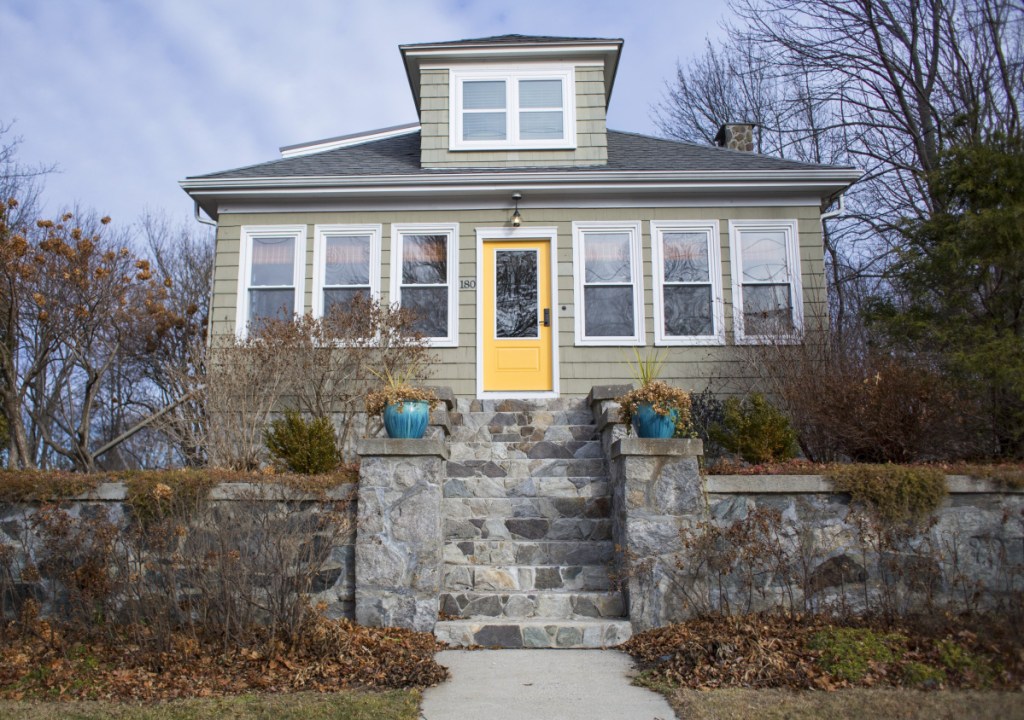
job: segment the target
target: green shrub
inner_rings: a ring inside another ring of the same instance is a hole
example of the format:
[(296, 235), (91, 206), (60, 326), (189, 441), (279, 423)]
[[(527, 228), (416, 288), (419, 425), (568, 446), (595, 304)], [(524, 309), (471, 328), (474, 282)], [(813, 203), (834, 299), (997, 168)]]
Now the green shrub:
[(907, 686), (923, 689), (931, 689), (938, 688), (946, 684), (947, 679), (945, 671), (940, 668), (935, 668), (927, 664), (913, 661), (905, 664), (903, 668), (903, 681)]
[(982, 686), (989, 686), (993, 679), (994, 672), (989, 662), (984, 658), (976, 655), (959, 643), (951, 639), (945, 639), (936, 644), (939, 661), (947, 670), (957, 674), (971, 677), (978, 684)]
[(760, 393), (756, 393), (741, 401), (736, 398), (729, 398), (724, 405), (722, 422), (712, 428), (711, 437), (731, 453), (738, 455), (747, 462), (755, 464), (788, 460), (796, 455), (796, 434), (791, 427), (788, 418)]
[(339, 465), (341, 458), (337, 449), (335, 432), (329, 418), (321, 417), (306, 421), (298, 412), (289, 411), (280, 419), (274, 420), (265, 435), (265, 444), (275, 459), (293, 472), (310, 475), (328, 473), (332, 471)]
[(819, 662), (822, 668), (837, 678), (851, 682), (859, 682), (871, 668), (872, 663), (889, 663), (899, 659), (906, 644), (906, 638), (898, 633), (882, 634), (869, 629), (849, 628), (834, 628), (813, 634), (807, 646), (812, 650), (820, 651)]
[(853, 501), (864, 504), (878, 519), (887, 523), (921, 523), (938, 509), (947, 494), (945, 474), (937, 468), (913, 466), (855, 464), (831, 466), (826, 473), (838, 491), (849, 493)]

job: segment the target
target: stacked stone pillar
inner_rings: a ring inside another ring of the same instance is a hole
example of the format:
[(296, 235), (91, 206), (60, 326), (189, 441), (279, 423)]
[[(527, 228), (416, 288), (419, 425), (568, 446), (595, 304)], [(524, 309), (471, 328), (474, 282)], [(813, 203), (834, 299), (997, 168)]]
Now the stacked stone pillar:
[(431, 632), (438, 618), (438, 599), (441, 588), (443, 557), (443, 535), (442, 498), (448, 451), (443, 433), (423, 439), (411, 440), (371, 438), (361, 440), (357, 449), (361, 459), (359, 481), (357, 527), (355, 551), (355, 612), (358, 624), (370, 626), (401, 627)]
[(610, 477), (613, 489), (613, 533), (619, 553), (618, 570), (627, 590), (627, 604), (634, 633), (676, 622), (685, 617), (687, 605), (684, 589), (676, 583), (676, 564), (683, 548), (680, 532), (684, 527), (691, 529), (704, 514), (705, 501), (698, 461), (703, 449), (701, 440), (685, 439), (654, 440), (626, 437), (613, 441), (610, 450)]

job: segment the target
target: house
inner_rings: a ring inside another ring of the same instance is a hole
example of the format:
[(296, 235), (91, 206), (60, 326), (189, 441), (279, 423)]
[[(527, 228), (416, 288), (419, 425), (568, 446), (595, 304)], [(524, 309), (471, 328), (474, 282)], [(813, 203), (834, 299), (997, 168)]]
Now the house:
[(606, 129), (606, 119), (623, 40), (508, 35), (481, 39), (405, 45), (400, 48), (420, 122), (281, 148), (280, 160), (184, 179), (181, 186), (218, 225), (211, 331), (218, 336), (244, 335), (250, 320), (281, 310), (317, 313), (362, 291), (414, 308), (441, 361), (432, 382), (452, 387), (457, 397), (483, 398), (583, 396), (595, 385), (622, 382), (631, 346), (656, 346), (669, 350), (662, 378), (699, 390), (710, 376), (729, 379), (740, 373), (734, 345), (798, 340), (806, 318), (820, 312), (825, 303), (821, 215), (860, 174), (852, 168), (806, 164), (755, 154), (750, 125), (724, 126), (715, 148)]

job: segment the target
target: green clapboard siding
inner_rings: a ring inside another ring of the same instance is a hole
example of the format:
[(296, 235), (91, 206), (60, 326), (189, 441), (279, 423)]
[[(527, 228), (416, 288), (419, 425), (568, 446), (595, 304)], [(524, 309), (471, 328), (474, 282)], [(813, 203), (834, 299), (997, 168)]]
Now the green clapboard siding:
[[(719, 220), (727, 338), (726, 347), (675, 347), (662, 349), (667, 358), (662, 377), (686, 388), (701, 391), (710, 381), (717, 390), (742, 389), (747, 381), (740, 359), (744, 352), (732, 344), (732, 300), (728, 228), (729, 219), (797, 219), (798, 225), (806, 319), (823, 317), (825, 296), (819, 210), (811, 206), (785, 207), (632, 208), (624, 209), (529, 209), (523, 227), (556, 227), (559, 276), (555, 297), (571, 313), (574, 309), (572, 238), (572, 221), (641, 221), (644, 268), (645, 327), (648, 346), (654, 345), (650, 220), (686, 220), (715, 219)], [(221, 214), (219, 223), (212, 313), (213, 333), (219, 336), (231, 336), (235, 330), (240, 227), (246, 225), (307, 225), (306, 312), (310, 309), (313, 271), (312, 260), (314, 225), (327, 223), (382, 224), (381, 290), (385, 299), (389, 296), (391, 223), (459, 222), (459, 278), (476, 279), (476, 229), (506, 227), (508, 210), (499, 210), (320, 212), (248, 214)], [(563, 395), (585, 396), (593, 385), (623, 382), (630, 379), (625, 361), (633, 356), (630, 347), (576, 347), (573, 318), (552, 308), (558, 318), (561, 390)], [(458, 294), (459, 320), (459, 347), (435, 349), (439, 360), (431, 382), (451, 386), (458, 396), (473, 396), (476, 392), (476, 291), (462, 289)]]
[(421, 164), (426, 168), (461, 167), (563, 166), (603, 165), (607, 163), (606, 102), (603, 66), (582, 66), (575, 70), (577, 148), (572, 150), (512, 151), (449, 151), (449, 94), (448, 71), (444, 69), (429, 69), (421, 71), (420, 103), (421, 139)]

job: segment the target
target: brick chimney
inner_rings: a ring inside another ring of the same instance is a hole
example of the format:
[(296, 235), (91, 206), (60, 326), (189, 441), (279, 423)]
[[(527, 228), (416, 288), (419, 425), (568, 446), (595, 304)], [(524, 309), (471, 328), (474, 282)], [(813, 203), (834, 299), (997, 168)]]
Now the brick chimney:
[(755, 134), (756, 124), (747, 122), (748, 123), (727, 123), (722, 125), (715, 138), (715, 143), (720, 147), (743, 152), (754, 152), (757, 148)]

